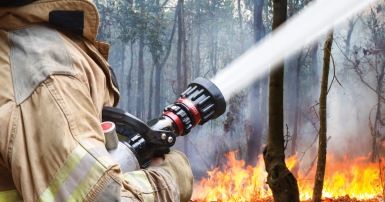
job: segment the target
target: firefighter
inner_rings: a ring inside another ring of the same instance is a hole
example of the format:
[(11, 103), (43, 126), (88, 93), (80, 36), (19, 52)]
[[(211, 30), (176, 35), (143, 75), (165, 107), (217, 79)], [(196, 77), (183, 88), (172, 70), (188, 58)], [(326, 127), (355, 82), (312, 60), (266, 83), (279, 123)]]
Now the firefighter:
[(74, 201), (171, 202), (188, 201), (192, 195), (193, 177), (189, 163), (184, 153), (174, 150), (160, 159), (156, 159), (154, 164), (148, 168), (127, 173), (122, 173), (119, 166), (106, 151), (104, 144), (105, 139), (100, 125), (103, 106), (117, 106), (119, 99), (119, 92), (116, 78), (108, 62), (109, 44), (95, 40), (99, 25), (99, 16), (96, 6), (89, 0), (0, 0), (0, 7), (0, 202), (24, 201), (29, 202)]

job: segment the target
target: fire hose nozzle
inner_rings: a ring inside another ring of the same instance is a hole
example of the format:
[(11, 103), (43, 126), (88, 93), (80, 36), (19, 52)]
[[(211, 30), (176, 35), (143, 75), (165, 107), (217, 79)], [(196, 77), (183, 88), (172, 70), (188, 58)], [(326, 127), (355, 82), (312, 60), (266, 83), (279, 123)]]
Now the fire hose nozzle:
[(217, 118), (225, 112), (226, 108), (226, 103), (222, 93), (219, 89), (214, 83), (207, 79), (200, 77), (195, 79), (181, 95), (179, 100), (177, 100), (174, 104), (167, 106), (164, 110), (165, 113), (163, 114), (171, 118), (178, 126), (178, 135), (185, 135), (189, 133), (191, 129), (197, 125), (201, 125), (205, 124), (209, 120)]
[[(145, 123), (132, 115), (118, 108), (108, 107), (103, 107), (102, 117), (103, 121), (110, 121), (116, 123), (116, 131), (120, 134), (128, 138), (118, 144), (125, 145), (124, 149), (128, 149), (133, 152), (123, 152), (135, 157), (141, 168), (147, 167), (151, 161), (150, 159), (155, 155), (161, 155), (168, 152), (170, 147), (174, 146), (177, 136), (181, 135), (185, 135), (189, 133), (194, 126), (204, 124), (209, 120), (217, 118), (225, 112), (226, 108), (226, 102), (220, 90), (214, 83), (207, 79), (203, 78), (197, 78), (192, 82), (175, 103), (168, 106), (164, 109), (164, 113), (159, 117), (151, 120)], [(127, 158), (122, 158), (122, 151), (118, 156), (117, 152), (109, 152), (119, 164), (127, 164)], [(121, 159), (126, 159), (120, 163)], [(133, 128), (134, 133), (130, 132)]]

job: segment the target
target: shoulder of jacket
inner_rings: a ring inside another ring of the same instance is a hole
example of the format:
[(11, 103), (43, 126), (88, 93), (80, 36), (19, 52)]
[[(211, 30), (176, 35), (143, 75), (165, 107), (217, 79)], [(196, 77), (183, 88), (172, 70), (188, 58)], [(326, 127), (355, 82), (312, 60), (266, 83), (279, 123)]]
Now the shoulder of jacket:
[(64, 75), (75, 76), (75, 72), (73, 66), (71, 56), (67, 48), (64, 44), (57, 30), (52, 28), (41, 26), (36, 26), (17, 30), (8, 31), (8, 39), (11, 47), (10, 60), (12, 74), (12, 78), (15, 95), (16, 104), (20, 104), (28, 98), (35, 90), (39, 85), (52, 75)]

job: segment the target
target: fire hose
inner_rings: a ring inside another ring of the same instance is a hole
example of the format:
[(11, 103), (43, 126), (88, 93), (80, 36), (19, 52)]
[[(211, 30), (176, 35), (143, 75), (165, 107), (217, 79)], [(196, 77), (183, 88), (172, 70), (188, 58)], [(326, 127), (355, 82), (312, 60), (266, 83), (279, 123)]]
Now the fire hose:
[[(169, 152), (171, 147), (174, 145), (177, 137), (187, 135), (195, 126), (205, 124), (210, 120), (215, 119), (222, 115), (226, 109), (226, 103), (222, 93), (216, 85), (209, 80), (204, 78), (196, 78), (180, 96), (180, 99), (165, 108), (163, 114), (159, 117), (151, 120), (146, 123), (120, 108), (104, 107), (102, 113), (102, 126), (105, 136), (106, 144), (106, 148), (113, 159), (119, 163), (123, 172), (127, 172), (136, 170), (140, 168), (146, 168), (150, 163), (152, 157), (161, 155)], [(116, 132), (128, 138), (119, 142)]]

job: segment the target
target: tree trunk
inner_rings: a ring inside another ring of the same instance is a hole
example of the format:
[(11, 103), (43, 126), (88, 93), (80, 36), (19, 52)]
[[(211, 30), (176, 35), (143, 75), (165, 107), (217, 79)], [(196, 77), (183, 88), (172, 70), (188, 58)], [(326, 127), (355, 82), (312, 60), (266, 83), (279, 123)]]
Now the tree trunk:
[[(346, 40), (344, 40), (346, 49), (345, 50), (345, 55), (344, 62), (340, 81), (344, 83), (347, 87), (352, 85), (350, 81), (349, 80), (349, 63), (348, 59), (350, 55), (351, 41), (352, 32), (353, 32), (356, 21), (354, 21), (354, 16), (350, 17), (352, 18), (348, 18), (348, 27)], [(347, 103), (349, 102), (348, 99), (348, 94), (354, 99), (356, 95), (354, 88), (349, 88), (347, 89), (348, 93), (344, 93), (340, 93), (338, 98), (339, 100), (340, 106), (339, 111), (340, 109), (341, 120), (347, 120), (349, 115), (350, 114), (346, 113), (349, 109)], [(342, 127), (346, 127), (347, 122), (346, 121), (342, 121), (341, 123)], [(357, 107), (356, 109), (357, 113), (359, 113)], [(360, 18), (357, 15), (357, 20)], [(357, 122), (357, 126), (359, 125)]]
[[(256, 166), (258, 162), (258, 156), (260, 152), (261, 143), (262, 135), (262, 129), (263, 129), (261, 121), (260, 98), (260, 80), (256, 80), (252, 86), (251, 93), (251, 102), (250, 119), (252, 126), (250, 137), (247, 142), (247, 148), (246, 165)], [(264, 0), (254, 0), (254, 27), (255, 43), (259, 42), (262, 38), (263, 25), (262, 22), (262, 11), (264, 4)]]
[[(278, 66), (271, 69), (270, 75), (269, 94), (269, 121), (267, 146), (264, 148), (263, 155), (266, 171), (268, 172), (267, 183), (272, 191), (275, 202), (299, 202), (299, 193), (297, 181), (293, 175), (288, 169), (285, 164), (284, 143), (284, 122), (283, 99), (284, 64), (283, 63)], [(286, 21), (287, 7), (287, 0), (274, 0), (273, 21), (273, 31)]]
[[(125, 44), (123, 41), (122, 45), (121, 60), (121, 67), (120, 84), (122, 89), (125, 89), (123, 88), (125, 81), (124, 77), (125, 71), (125, 47), (126, 49)], [(124, 109), (124, 104), (126, 103), (122, 102), (119, 102), (120, 108)]]
[[(181, 9), (182, 25), (182, 32), (183, 50), (182, 60), (183, 74), (183, 80), (181, 92), (183, 92), (186, 88), (187, 90), (188, 81), (188, 77), (187, 58), (187, 53), (186, 34), (185, 20), (184, 13), (184, 9)], [(189, 157), (189, 144), (188, 137), (186, 136), (183, 137), (184, 145), (184, 154), (187, 156), (185, 157)], [(182, 0), (181, 8), (183, 8), (183, 2)]]
[[(264, 78), (262, 78), (262, 93), (261, 112), (261, 118), (263, 126), (263, 131), (262, 135), (266, 134), (267, 137), (268, 127), (268, 100), (269, 94), (268, 96), (269, 82), (269, 73), (267, 73)], [(262, 34), (262, 38), (265, 37), (266, 33), (266, 30), (264, 26), (262, 26), (263, 30)]]
[(243, 26), (243, 21), (241, 11), (241, 7), (240, 0), (236, 1), (238, 2), (238, 12), (239, 18), (240, 34), (240, 41), (241, 53), (245, 52), (244, 51), (244, 46), (243, 48), (244, 42)]
[[(151, 81), (150, 82), (149, 107), (147, 119), (150, 120), (153, 118), (152, 115), (152, 109), (151, 105), (152, 105), (153, 84), (153, 79), (154, 67), (156, 72), (155, 86), (156, 84), (155, 95), (155, 103), (158, 103), (155, 107), (155, 111), (156, 115), (160, 115), (159, 109), (160, 108), (159, 103), (160, 96), (160, 74), (161, 70), (159, 62), (160, 62), (160, 55), (162, 51), (163, 47), (161, 47), (160, 50), (157, 49), (152, 52), (153, 64), (153, 66), (151, 70), (151, 78), (150, 76)], [(160, 25), (160, 21), (162, 17), (161, 14), (160, 9), (160, 5), (159, 0), (155, 0), (155, 4), (154, 13), (156, 15), (155, 30), (156, 35), (154, 36), (156, 41), (159, 41)], [(159, 108), (157, 108), (157, 105), (158, 105)]]
[(312, 59), (311, 60), (311, 65), (312, 75), (311, 74), (312, 81), (312, 85), (311, 83), (312, 89), (312, 98), (311, 102), (315, 102), (319, 97), (319, 85), (318, 66), (318, 60), (317, 56), (318, 48), (318, 38), (313, 44), (311, 47), (310, 54)]
[[(376, 148), (375, 150), (376, 144), (376, 138), (379, 137), (380, 137), (378, 126), (378, 123), (381, 119), (381, 95), (383, 86), (384, 70), (385, 66), (381, 61), (381, 72), (379, 76), (378, 75), (377, 86), (377, 91), (378, 99), (377, 110), (376, 115), (374, 128), (375, 132), (375, 136), (373, 135), (372, 147), (371, 160), (374, 164), (376, 161)], [(377, 68), (377, 55), (376, 57), (376, 70)], [(376, 135), (377, 137), (375, 137)]]
[[(182, 32), (183, 50), (182, 60), (183, 74), (183, 80), (181, 92), (182, 92), (186, 89), (187, 89), (188, 76), (187, 61), (187, 51), (186, 36), (186, 32), (184, 14), (184, 9), (181, 9), (182, 27)], [(184, 154), (187, 156), (185, 157), (189, 157), (189, 144), (188, 137), (186, 136), (183, 137), (184, 141)], [(182, 0), (181, 8), (183, 8), (183, 2)]]
[(320, 128), (319, 133), (319, 144), (318, 153), (317, 168), (315, 178), (313, 194), (313, 202), (321, 202), (322, 193), (324, 181), (325, 169), (326, 165), (327, 143), (327, 119), (326, 115), (327, 111), (327, 100), (328, 80), (330, 65), (331, 48), (333, 41), (333, 27), (328, 31), (324, 47), (323, 71), (322, 75), (321, 88), (319, 103)]
[(152, 116), (152, 104), (153, 88), (154, 73), (154, 69), (156, 65), (154, 63), (154, 65), (151, 70), (150, 82), (149, 93), (149, 98), (148, 113), (147, 120), (150, 120), (155, 117)]
[(263, 130), (262, 135), (267, 135), (268, 129), (268, 101), (269, 93), (268, 95), (269, 83), (269, 77), (267, 74), (262, 80), (262, 94), (261, 111), (261, 118), (263, 126)]
[[(182, 60), (183, 76), (183, 80), (181, 92), (182, 92), (186, 89), (187, 89), (188, 78), (187, 57), (187, 52), (186, 35), (185, 21), (184, 14), (184, 9), (181, 9), (182, 28), (182, 45), (183, 51)], [(181, 8), (183, 8), (183, 4), (184, 2), (182, 0)], [(187, 143), (188, 143), (188, 141), (184, 141)]]
[(162, 83), (161, 82), (161, 75), (162, 69), (166, 62), (170, 54), (172, 46), (172, 43), (175, 31), (176, 25), (176, 20), (178, 15), (179, 7), (179, 1), (178, 1), (174, 17), (173, 26), (173, 30), (172, 28), (171, 35), (169, 41), (169, 49), (167, 49), (165, 57), (161, 60), (159, 59), (157, 64), (156, 65), (155, 87), (155, 111), (156, 115), (160, 115), (161, 113), (161, 108), (160, 94), (161, 90), (160, 87)]
[(194, 73), (194, 77), (197, 78), (200, 76), (200, 47), (201, 31), (201, 15), (199, 7), (199, 3), (198, 5), (198, 37), (197, 41), (196, 56), (196, 67)]
[[(144, 45), (144, 35), (143, 31), (140, 32), (139, 47), (139, 52), (138, 71), (138, 77), (137, 96), (136, 116), (137, 117), (140, 119), (142, 119), (144, 118), (142, 113), (143, 109), (144, 82), (144, 57), (143, 53)], [(142, 13), (144, 8), (142, 6), (144, 6), (143, 3), (140, 3), (141, 5), (141, 11)]]
[[(294, 125), (292, 139), (291, 156), (295, 155), (296, 153), (296, 148), (298, 133), (298, 122), (300, 109), (299, 105), (300, 99), (299, 91), (300, 85), (300, 77), (301, 64), (301, 60), (303, 53), (303, 49), (302, 49), (297, 59), (297, 61), (296, 66), (297, 64), (296, 71), (296, 78), (295, 97), (295, 106)], [(297, 176), (296, 173), (295, 176)]]
[(131, 79), (132, 70), (134, 65), (133, 66), (134, 58), (134, 45), (131, 40), (131, 61), (130, 68), (128, 76), (127, 87), (127, 98), (128, 96), (127, 105), (127, 110), (130, 114), (132, 110), (131, 111), (131, 106), (130, 106), (132, 103), (130, 99), (131, 91), (132, 84)]
[(125, 54), (125, 50), (126, 46), (125, 48), (125, 43), (122, 44), (121, 60), (121, 75), (119, 76), (121, 76), (120, 80), (121, 78), (121, 84), (123, 85), (124, 79), (124, 75), (125, 71), (124, 73), (125, 67), (124, 68), (125, 64), (125, 56), (124, 58)]
[(180, 8), (178, 14), (178, 33), (177, 52), (177, 68), (176, 66), (177, 72), (177, 87), (176, 94), (177, 92), (176, 99), (178, 99), (179, 97), (182, 92), (182, 72), (181, 61), (182, 49), (183, 35), (182, 37), (183, 27), (182, 23), (183, 17), (182, 18), (183, 10), (183, 0), (178, 0), (178, 1)]
[[(299, 119), (300, 119), (300, 115), (299, 115), (301, 110), (300, 103), (300, 75), (301, 65), (301, 60), (303, 53), (303, 49), (302, 49), (297, 59), (296, 66), (297, 64), (296, 71), (296, 78), (295, 97), (295, 107), (294, 122), (293, 133), (292, 137), (291, 156), (295, 155), (297, 151), (297, 144)], [(299, 165), (300, 164), (297, 164), (293, 167), (292, 172), (296, 178), (298, 177)]]

